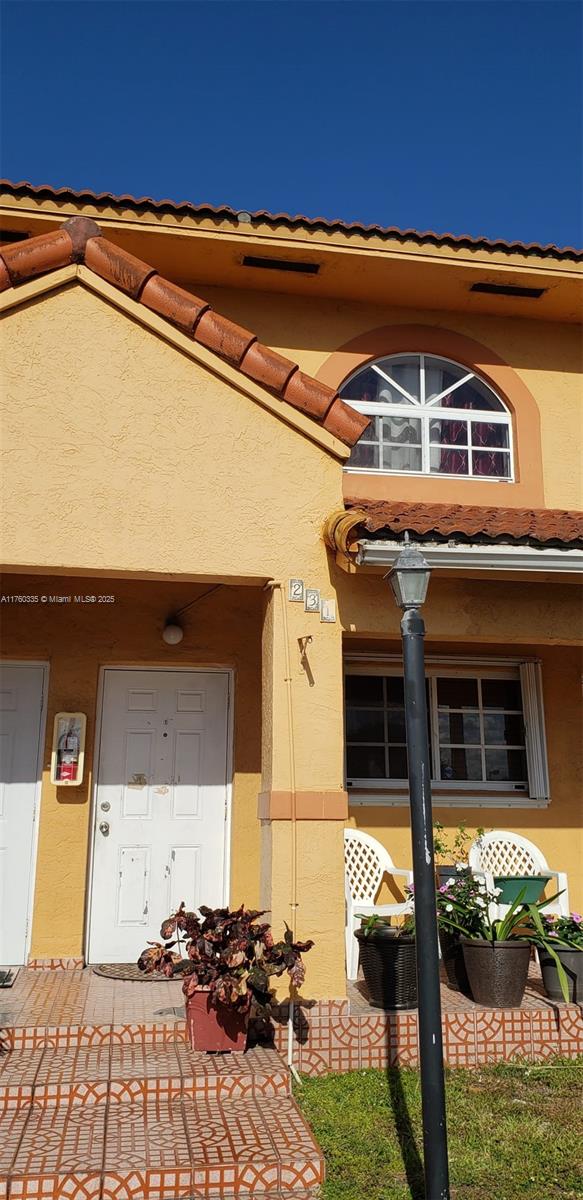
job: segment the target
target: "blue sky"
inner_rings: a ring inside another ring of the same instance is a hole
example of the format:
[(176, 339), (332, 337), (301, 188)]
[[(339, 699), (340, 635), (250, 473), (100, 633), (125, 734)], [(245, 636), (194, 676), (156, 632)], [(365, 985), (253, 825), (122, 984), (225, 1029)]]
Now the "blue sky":
[(70, 0), (4, 1), (2, 11), (1, 169), (4, 176), (33, 182), (269, 210), (529, 241), (583, 245), (583, 43), (581, 3), (564, 0), (256, 0)]

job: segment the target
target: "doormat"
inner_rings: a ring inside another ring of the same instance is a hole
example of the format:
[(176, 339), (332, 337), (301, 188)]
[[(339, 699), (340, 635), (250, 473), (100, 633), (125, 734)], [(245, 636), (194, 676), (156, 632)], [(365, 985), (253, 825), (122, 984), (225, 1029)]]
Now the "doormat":
[(119, 963), (117, 964), (103, 964), (95, 965), (91, 968), (95, 974), (103, 977), (127, 981), (148, 982), (169, 982), (166, 976), (159, 974), (147, 974), (139, 969), (137, 964), (127, 963)]
[(10, 969), (0, 968), (0, 987), (7, 988), (12, 987), (19, 973), (18, 969), (8, 968)]

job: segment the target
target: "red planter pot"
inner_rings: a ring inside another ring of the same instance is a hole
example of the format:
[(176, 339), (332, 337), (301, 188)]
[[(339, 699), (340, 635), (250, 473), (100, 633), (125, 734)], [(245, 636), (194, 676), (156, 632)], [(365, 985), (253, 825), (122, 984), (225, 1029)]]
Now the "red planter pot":
[(195, 1051), (214, 1052), (244, 1051), (246, 1047), (249, 1011), (242, 1011), (221, 1005), (215, 1006), (210, 1003), (210, 992), (206, 989), (200, 988), (186, 999), (186, 1015), (188, 1034), (191, 1047)]

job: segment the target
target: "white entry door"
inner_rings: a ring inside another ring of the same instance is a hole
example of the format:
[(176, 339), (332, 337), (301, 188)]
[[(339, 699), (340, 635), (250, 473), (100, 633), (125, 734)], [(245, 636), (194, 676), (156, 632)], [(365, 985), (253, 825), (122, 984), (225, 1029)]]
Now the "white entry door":
[(1, 664), (0, 669), (0, 965), (20, 965), (26, 962), (28, 928), (32, 900), (35, 839), (35, 809), (39, 792), (40, 744), (42, 726), (44, 667)]
[(229, 676), (227, 672), (108, 669), (104, 673), (103, 708), (97, 781), (88, 958), (90, 962), (135, 962), (148, 940), (158, 940), (161, 921), (184, 900), (188, 910), (200, 905), (221, 906), (224, 902), (225, 838), (228, 787), (227, 768)]

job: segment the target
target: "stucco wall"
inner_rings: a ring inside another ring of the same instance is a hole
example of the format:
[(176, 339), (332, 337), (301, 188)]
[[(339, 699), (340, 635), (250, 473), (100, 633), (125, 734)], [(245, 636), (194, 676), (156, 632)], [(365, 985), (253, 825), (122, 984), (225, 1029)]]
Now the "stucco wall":
[[(320, 299), (316, 301), (298, 297), (208, 288), (203, 293), (225, 314), (255, 330), (269, 344), (298, 361), (304, 370), (316, 375), (322, 371), (331, 356), (357, 335), (388, 325), (424, 324), (458, 332), (483, 344), (510, 365), (529, 390), (540, 408), (542, 431), (542, 465), (544, 484), (544, 506), (552, 508), (583, 508), (583, 412), (581, 404), (583, 365), (581, 336), (578, 326), (439, 311), (432, 309), (401, 309)], [(511, 484), (490, 485), (486, 494), (482, 483), (467, 481), (467, 500), (460, 499), (458, 481), (431, 480), (441, 486), (439, 500), (446, 498), (448, 485), (456, 491), (455, 502), (513, 505)], [(387, 496), (400, 499), (418, 482), (387, 477), (385, 483)], [(355, 367), (350, 355), (346, 354), (346, 375)], [(480, 500), (476, 500), (476, 487), (482, 490)], [(347, 476), (347, 490), (355, 477)]]
[[(199, 601), (183, 618), (185, 637), (178, 647), (167, 646), (160, 636), (166, 617), (194, 597), (200, 590), (189, 584), (92, 579), (90, 590), (84, 578), (6, 576), (3, 581), (4, 594), (73, 595), (93, 591), (115, 596), (113, 605), (47, 604), (2, 606), (2, 651), (4, 658), (41, 660), (50, 662), (48, 718), (44, 760), (32, 943), (32, 957), (80, 956), (83, 949), (85, 893), (94, 765), (94, 741), (99, 672), (102, 666), (129, 665), (200, 667), (215, 665), (232, 667), (235, 671), (231, 897), (234, 903), (259, 904), (260, 831), (256, 816), (261, 774), (261, 643), (262, 599), (257, 589), (227, 586)], [(53, 714), (61, 710), (87, 713), (86, 769), (83, 784), (75, 789), (58, 788), (49, 782)]]
[[(99, 630), (87, 629), (87, 610), (10, 611), (3, 651), (5, 657), (51, 658), (51, 710), (70, 707), (86, 711), (93, 730), (98, 667), (106, 663), (227, 662), (234, 657), (247, 691), (239, 695), (235, 774), (232, 899), (257, 904), (263, 852), (263, 892), (277, 929), (290, 917), (290, 880), (271, 854), (257, 817), (257, 797), (262, 788), (258, 720), (263, 702), (263, 788), (343, 794), (341, 629), (287, 601), (287, 578), (297, 575), (329, 597), (334, 596), (321, 531), (322, 519), (342, 501), (340, 460), (231, 385), (90, 292), (77, 286), (50, 294), (9, 314), (4, 321), (6, 380), (1, 429), (5, 457), (3, 559), (33, 571), (26, 586), (40, 589), (38, 572), (58, 573), (57, 591), (66, 574), (87, 573), (81, 592), (107, 577), (104, 591), (128, 589), (128, 605), (103, 611)], [(86, 787), (61, 799), (49, 785), (44, 787), (32, 953), (35, 957), (79, 955), (82, 946), (91, 762)], [(325, 848), (328, 870), (302, 876), (302, 929), (315, 911), (324, 912), (326, 932), (309, 961), (309, 987), (314, 996), (343, 995), (342, 922), (335, 911), (342, 906), (342, 844), (339, 836)], [(245, 590), (225, 588), (187, 613), (188, 637), (173, 652), (159, 640), (165, 616), (178, 606), (171, 588), (188, 593), (187, 581), (256, 582)], [(265, 679), (261, 678), (261, 630), (269, 613), (277, 615)], [(320, 838), (314, 821), (306, 834), (317, 860)], [(299, 638), (311, 639), (308, 667), (301, 661)], [(283, 585), (263, 594), (258, 591), (269, 579)], [(154, 581), (157, 574), (181, 581), (173, 584)], [(288, 680), (293, 688), (291, 707), (287, 695)], [(115, 579), (116, 571), (136, 580)]]
[[(51, 588), (65, 591), (64, 575), (85, 572), (125, 598), (100, 613), (100, 626), (87, 627), (91, 609), (4, 610), (4, 655), (51, 660), (51, 711), (69, 707), (87, 710), (92, 737), (98, 670), (103, 663), (234, 663), (240, 680), (235, 755), (233, 898), (255, 903), (262, 892), (278, 922), (290, 915), (291, 829), (284, 821), (259, 830), (256, 793), (263, 788), (334, 791), (342, 787), (341, 633), (382, 643), (398, 635), (397, 613), (379, 577), (347, 576), (327, 556), (320, 535), (322, 521), (341, 501), (341, 462), (245, 395), (85, 289), (76, 285), (29, 304), (7, 315), (2, 440), (6, 461), (3, 477), (3, 559), (28, 571), (59, 573)], [(567, 644), (577, 640), (580, 605), (577, 590), (568, 584), (433, 579), (426, 614), (430, 636), (450, 645), (470, 643), (517, 653), (518, 643), (545, 656), (545, 694), (554, 801), (548, 810), (512, 814), (514, 827), (539, 842), (553, 866), (569, 870), (576, 897), (581, 791), (575, 760), (580, 703), (580, 668)], [(494, 346), (520, 372), (544, 409), (546, 504), (577, 507), (580, 446), (571, 431), (577, 427), (576, 354), (570, 331), (535, 328), (529, 323), (458, 317), (450, 326)], [(81, 951), (89, 813), (89, 787), (61, 797), (44, 783), (32, 952), (36, 956), (77, 955)], [(313, 821), (298, 825), (299, 932), (320, 942), (309, 961), (309, 988), (315, 996), (343, 994), (341, 823)], [(338, 346), (365, 329), (403, 318), (384, 309), (290, 301), (248, 293), (218, 298), (216, 305), (315, 372)], [(275, 591), (268, 605), (256, 588), (226, 587), (191, 610), (184, 642), (174, 651), (159, 640), (164, 618), (188, 590), (187, 580), (285, 581), (295, 575), (338, 599), (339, 623), (326, 626)], [(410, 861), (406, 809), (360, 811), (358, 821), (388, 843), (397, 861)], [(452, 819), (507, 827), (509, 810), (454, 811)], [(263, 781), (260, 777), (259, 708), (263, 691)], [(407, 320), (444, 322), (441, 315), (408, 311)], [(111, 579), (114, 572), (136, 576), (133, 581)], [(298, 645), (309, 635), (305, 659)]]
[(2, 449), (4, 454), (2, 558), (5, 563), (86, 570), (277, 578), (283, 573), (321, 573), (325, 558), (319, 535), (322, 519), (342, 497), (338, 460), (222, 380), (80, 285), (52, 293), (7, 314), (2, 323), (3, 365)]
[[(581, 688), (583, 661), (581, 651), (568, 646), (489, 642), (436, 643), (429, 641), (426, 650), (446, 656), (448, 652), (466, 655), (535, 656), (541, 660), (551, 797), (550, 804), (543, 809), (502, 807), (455, 807), (440, 806), (437, 794), (433, 800), (435, 816), (451, 834), (463, 821), (472, 834), (478, 825), (490, 829), (506, 829), (522, 834), (540, 847), (552, 869), (566, 871), (569, 879), (569, 897), (572, 909), (580, 911), (583, 904), (583, 761)], [(407, 806), (350, 806), (350, 823), (370, 833), (386, 846), (398, 866), (411, 866), (411, 850), (409, 816)], [(376, 641), (367, 645), (378, 652), (399, 653), (399, 642), (390, 640)], [(366, 650), (366, 642), (350, 641), (346, 643), (346, 649)], [(429, 628), (432, 614), (428, 608), (426, 615)]]

